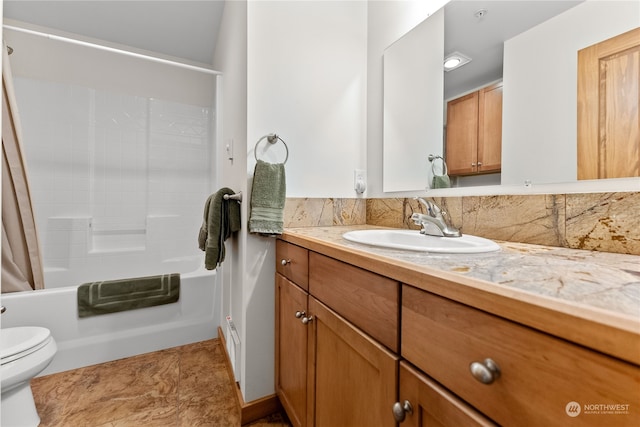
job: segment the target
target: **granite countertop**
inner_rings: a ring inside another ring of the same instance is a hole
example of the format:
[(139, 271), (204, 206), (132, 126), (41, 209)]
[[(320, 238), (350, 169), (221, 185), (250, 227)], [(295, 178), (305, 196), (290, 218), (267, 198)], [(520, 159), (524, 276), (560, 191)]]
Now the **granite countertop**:
[[(576, 339), (580, 325), (596, 330), (605, 325), (602, 337), (595, 337), (603, 340), (601, 351), (607, 346), (606, 329), (613, 328), (609, 333), (625, 330), (624, 340), (633, 339), (628, 348), (635, 363), (640, 363), (640, 256), (581, 250), (498, 241), (501, 251), (476, 254), (439, 254), (389, 249), (349, 242), (341, 235), (350, 230), (382, 228), (373, 226), (297, 227), (286, 229), (282, 239), (371, 270), (406, 283), (423, 287), (419, 275), (463, 284), (467, 290), (484, 292), (494, 298), (507, 298), (502, 315), (520, 322), (584, 344), (595, 340), (590, 333)], [(461, 294), (466, 304), (475, 305), (474, 300), (463, 295), (463, 291), (449, 291), (446, 287), (424, 286), (424, 290), (446, 294), (447, 298)], [(513, 309), (510, 313), (508, 300), (526, 302), (527, 315), (521, 315)], [(576, 327), (565, 327), (556, 323), (567, 322), (577, 318), (588, 323), (577, 322)], [(477, 306), (486, 310), (491, 304), (488, 299)], [(562, 320), (553, 317), (555, 312), (563, 312)]]

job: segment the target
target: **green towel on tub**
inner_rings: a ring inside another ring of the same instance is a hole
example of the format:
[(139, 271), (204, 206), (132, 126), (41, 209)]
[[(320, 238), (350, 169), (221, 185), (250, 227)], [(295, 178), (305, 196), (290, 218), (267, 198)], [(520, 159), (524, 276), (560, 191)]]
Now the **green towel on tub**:
[(249, 229), (250, 233), (257, 233), (265, 235), (278, 235), (282, 234), (284, 226), (283, 213), (286, 197), (286, 181), (284, 163), (273, 164), (265, 162), (261, 160), (257, 160), (254, 172), (251, 199)]
[(152, 276), (86, 283), (79, 286), (77, 292), (78, 314), (80, 318), (124, 311), (172, 303), (179, 301), (180, 285), (180, 277), (177, 273)]
[(233, 190), (225, 187), (219, 190), (208, 198), (205, 204), (203, 219), (203, 223), (199, 232), (198, 240), (200, 249), (205, 251), (205, 268), (209, 270), (214, 269), (224, 261), (225, 257), (225, 247), (224, 243), (231, 234), (241, 229), (240, 210), (240, 206), (238, 202), (234, 200), (225, 200), (223, 196), (235, 194)]

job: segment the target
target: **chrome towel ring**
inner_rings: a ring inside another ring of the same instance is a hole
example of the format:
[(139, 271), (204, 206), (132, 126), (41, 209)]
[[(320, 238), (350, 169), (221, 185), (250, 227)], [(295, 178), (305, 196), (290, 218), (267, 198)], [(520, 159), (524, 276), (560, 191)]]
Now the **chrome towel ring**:
[[(443, 176), (447, 175), (448, 171), (447, 165), (443, 157), (439, 155), (437, 155), (429, 154), (428, 159), (432, 164), (432, 172), (434, 176)], [(438, 175), (435, 169), (435, 160), (438, 160), (436, 159), (440, 159), (442, 163), (442, 174)]]
[(285, 165), (288, 159), (289, 153), (288, 147), (284, 140), (281, 137), (274, 133), (270, 134), (265, 135), (258, 140), (255, 146), (254, 151), (254, 156), (257, 162), (258, 159), (257, 152), (258, 145), (266, 138), (267, 138), (267, 140), (270, 144), (274, 144), (280, 141), (282, 142), (285, 148), (286, 152), (286, 156), (283, 162)]

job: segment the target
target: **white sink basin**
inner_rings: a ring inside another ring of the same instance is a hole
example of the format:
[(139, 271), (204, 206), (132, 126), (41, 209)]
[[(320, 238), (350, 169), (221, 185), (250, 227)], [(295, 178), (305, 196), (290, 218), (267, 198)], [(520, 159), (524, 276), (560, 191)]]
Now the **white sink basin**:
[(347, 240), (358, 243), (375, 246), (396, 249), (440, 253), (478, 253), (496, 251), (500, 249), (499, 245), (492, 241), (484, 238), (470, 235), (463, 235), (460, 237), (441, 237), (425, 235), (420, 234), (418, 230), (401, 230), (397, 229), (387, 230), (378, 229), (374, 230), (363, 230), (351, 231), (343, 234), (343, 237)]

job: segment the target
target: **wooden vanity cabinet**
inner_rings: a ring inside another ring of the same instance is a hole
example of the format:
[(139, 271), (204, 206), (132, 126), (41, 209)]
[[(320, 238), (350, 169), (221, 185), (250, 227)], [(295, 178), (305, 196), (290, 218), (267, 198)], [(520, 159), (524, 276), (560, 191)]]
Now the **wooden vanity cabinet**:
[(449, 176), (501, 172), (502, 111), (502, 83), (501, 81), (459, 98), (447, 102), (447, 113), (445, 158), (447, 163)]
[(308, 425), (317, 427), (364, 426), (392, 427), (396, 425), (391, 409), (396, 399), (398, 357), (313, 297), (310, 297), (310, 311), (313, 315), (310, 350), (309, 368), (315, 371), (310, 388), (315, 407), (313, 419)]
[[(276, 357), (277, 393), (294, 426), (322, 427), (399, 426), (507, 426), (636, 426), (640, 417), (640, 367), (633, 364), (461, 303), (394, 280), (321, 254), (278, 241), (279, 268), (277, 275)], [(308, 284), (307, 291), (292, 281), (292, 276)]]
[(399, 405), (409, 405), (410, 411), (404, 414), (403, 427), (453, 427), (457, 426), (474, 427), (495, 427), (496, 425), (450, 392), (405, 361), (401, 361), (400, 369)]
[(308, 294), (306, 290), (308, 286), (308, 251), (303, 248), (278, 240), (276, 244), (277, 262), (276, 267), (275, 332), (275, 385), (277, 394), (293, 425), (298, 427), (307, 426), (308, 406), (307, 350), (309, 329), (302, 319), (306, 317), (308, 310)]
[[(409, 286), (404, 286), (402, 314), (402, 357), (493, 420), (503, 426), (601, 426), (634, 426), (640, 418), (640, 377), (638, 367), (468, 306)], [(571, 404), (581, 408), (585, 405), (617, 405), (618, 413), (585, 413), (572, 417)]]
[(276, 390), (281, 403), (288, 415), (293, 426), (306, 426), (307, 410), (307, 364), (308, 356), (307, 349), (309, 328), (296, 317), (296, 313), (305, 313), (308, 309), (308, 294), (296, 285), (279, 274), (276, 275)]
[[(388, 341), (396, 350), (398, 345), (399, 297), (399, 283), (330, 258), (314, 253), (308, 254), (308, 292), (289, 279), (293, 277), (304, 281), (305, 273), (300, 271), (306, 250), (279, 240), (277, 245), (276, 306), (276, 392), (291, 421), (294, 426), (336, 427), (369, 426), (392, 427), (396, 425), (391, 409), (396, 399), (398, 356), (378, 340)], [(297, 272), (279, 267), (298, 267)], [(388, 315), (390, 319), (376, 319)]]

